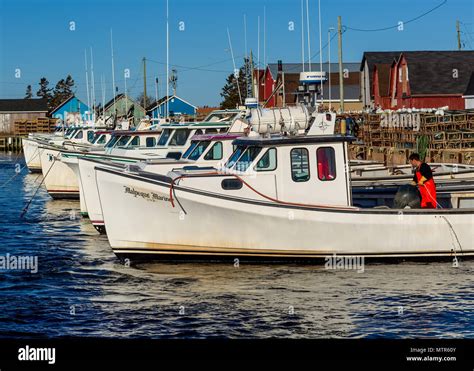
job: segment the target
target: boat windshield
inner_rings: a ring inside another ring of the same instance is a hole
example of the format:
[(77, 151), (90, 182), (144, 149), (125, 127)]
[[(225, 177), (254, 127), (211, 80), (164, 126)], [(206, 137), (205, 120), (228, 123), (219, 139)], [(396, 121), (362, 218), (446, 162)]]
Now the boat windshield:
[(259, 147), (249, 146), (242, 155), (237, 162), (235, 166), (235, 170), (242, 172), (246, 171), (247, 169), (253, 162), (259, 154), (263, 148)]
[(177, 129), (173, 135), (169, 143), (170, 146), (181, 146), (185, 145), (188, 138), (191, 132), (191, 130), (187, 129)]
[(225, 167), (230, 168), (232, 168), (237, 161), (245, 150), (246, 148), (246, 146), (237, 146), (233, 153), (227, 162), (226, 161)]
[(98, 139), (103, 137), (103, 134), (96, 134), (91, 143), (93, 144), (97, 144), (98, 140)]
[(113, 135), (106, 145), (105, 144), (105, 148), (110, 148), (114, 147), (117, 142), (121, 136), (119, 135)]
[(189, 155), (199, 143), (199, 141), (192, 141), (190, 145), (185, 152), (182, 157), (183, 158), (187, 158)]
[(195, 148), (191, 153), (188, 158), (190, 160), (196, 161), (203, 153), (209, 145), (210, 143), (210, 141), (201, 141)]
[(130, 135), (123, 135), (125, 136), (121, 136), (119, 140), (117, 141), (116, 146), (117, 147), (121, 146), (125, 146), (127, 144), (131, 137)]
[(69, 128), (68, 128), (65, 134), (65, 137), (69, 138), (75, 131), (77, 129)]
[(164, 129), (162, 133), (158, 142), (158, 146), (165, 146), (166, 144), (167, 143), (172, 131), (171, 129)]

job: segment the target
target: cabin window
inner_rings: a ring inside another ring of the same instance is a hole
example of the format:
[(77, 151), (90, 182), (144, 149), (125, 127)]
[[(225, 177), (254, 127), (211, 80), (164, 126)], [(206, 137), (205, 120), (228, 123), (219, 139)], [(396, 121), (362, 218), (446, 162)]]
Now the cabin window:
[(128, 146), (132, 147), (139, 146), (140, 144), (140, 140), (139, 136), (135, 136), (131, 141)]
[(235, 170), (242, 172), (246, 171), (256, 158), (258, 156), (262, 149), (261, 147), (257, 147), (249, 146), (245, 151), (239, 159), (235, 166)]
[(102, 134), (102, 135), (97, 136), (93, 143), (96, 144), (104, 144), (106, 141), (106, 135)]
[(266, 152), (257, 163), (256, 167), (255, 168), (256, 171), (272, 171), (276, 169), (277, 165), (276, 148), (269, 148)]
[(225, 190), (238, 190), (242, 188), (243, 184), (241, 180), (240, 179), (236, 179), (232, 178), (230, 179), (224, 179), (221, 183), (222, 188)]
[(304, 182), (310, 180), (309, 161), (309, 157), (307, 148), (295, 148), (290, 151), (291, 163), (292, 180), (296, 182)]
[(199, 143), (198, 141), (192, 141), (190, 146), (187, 149), (183, 155), (182, 158), (187, 158), (190, 154), (195, 148)]
[(154, 137), (147, 137), (145, 141), (145, 144), (147, 148), (152, 147), (154, 147), (156, 144), (156, 138)]
[(188, 129), (177, 129), (174, 134), (170, 141), (169, 145), (172, 146), (180, 146), (185, 145), (191, 131)]
[(221, 160), (223, 156), (223, 151), (222, 142), (216, 142), (206, 154), (204, 158), (204, 160)]
[(171, 129), (164, 129), (160, 137), (158, 142), (158, 146), (162, 146), (166, 145), (171, 134)]
[(206, 129), (205, 132), (207, 134), (214, 134), (218, 133), (218, 130), (213, 128), (208, 128), (210, 129)]
[(77, 139), (82, 139), (83, 137), (83, 131), (81, 130), (79, 130), (75, 136), (74, 138)]
[(233, 154), (231, 156), (227, 162), (226, 161), (225, 167), (230, 168), (232, 168), (237, 161), (240, 157), (246, 148), (245, 146), (237, 146), (234, 150)]
[(318, 179), (322, 181), (333, 181), (336, 177), (336, 169), (335, 156), (335, 152), (333, 147), (322, 147), (317, 149), (317, 161)]
[(87, 141), (90, 143), (92, 143), (95, 135), (94, 132), (95, 131), (90, 130), (88, 131), (87, 132)]
[(114, 147), (118, 140), (119, 140), (120, 136), (112, 136), (108, 143), (107, 143), (105, 147), (107, 148), (111, 148)]
[(129, 141), (131, 137), (132, 136), (124, 135), (126, 136), (121, 136), (119, 140), (117, 142), (116, 146), (125, 146)]
[(201, 129), (197, 129), (194, 134), (195, 135), (202, 135), (203, 134), (203, 130)]
[(210, 143), (210, 141), (201, 141), (190, 154), (188, 157), (189, 160), (193, 160), (194, 161), (201, 157), (201, 156), (209, 145)]

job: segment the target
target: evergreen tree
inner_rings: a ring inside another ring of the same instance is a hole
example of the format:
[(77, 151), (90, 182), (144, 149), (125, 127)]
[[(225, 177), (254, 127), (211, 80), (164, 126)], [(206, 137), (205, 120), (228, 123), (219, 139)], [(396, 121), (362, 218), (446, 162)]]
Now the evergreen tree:
[(67, 75), (66, 79), (62, 79), (58, 81), (53, 91), (52, 97), (50, 101), (50, 108), (54, 108), (70, 97), (74, 95), (73, 88), (75, 83), (71, 75)]
[[(238, 77), (237, 79), (234, 73), (228, 76), (226, 80), (226, 85), (222, 88), (222, 92), (220, 94), (223, 99), (220, 105), (221, 109), (236, 109), (239, 105), (243, 105), (247, 96), (247, 84), (245, 72), (246, 68), (250, 69), (250, 63), (248, 58), (244, 58), (244, 65), (240, 69), (238, 73)], [(240, 96), (239, 93), (239, 89), (240, 87)]]
[(26, 91), (24, 99), (31, 99), (33, 95), (32, 90), (32, 86), (30, 85), (28, 85)]
[[(146, 100), (145, 98), (146, 106), (144, 107), (145, 109), (155, 102), (155, 99), (150, 96), (147, 95)], [(136, 97), (136, 100), (139, 105), (143, 106), (144, 100), (144, 93), (141, 93), (140, 95)]]
[(39, 97), (45, 99), (47, 99), (48, 103), (50, 102), (52, 96), (51, 94), (51, 90), (52, 89), (48, 88), (49, 84), (49, 82), (44, 76), (40, 81), (39, 83), (40, 87), (36, 94)]

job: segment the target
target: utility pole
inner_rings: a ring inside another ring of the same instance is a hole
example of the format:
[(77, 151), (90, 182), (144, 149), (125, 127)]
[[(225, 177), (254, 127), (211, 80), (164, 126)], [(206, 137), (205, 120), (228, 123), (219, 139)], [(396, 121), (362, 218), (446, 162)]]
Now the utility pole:
[(457, 42), (459, 52), (462, 48), (461, 40), (460, 29), (460, 23), (458, 19), (456, 22), (457, 38)]
[(143, 108), (147, 109), (146, 105), (147, 93), (146, 74), (146, 59), (147, 58), (143, 57), (143, 61), (144, 77), (144, 93), (143, 104)]
[(339, 74), (340, 96), (340, 111), (344, 113), (344, 97), (343, 76), (343, 63), (342, 42), (342, 23), (341, 16), (338, 16), (338, 40), (339, 68)]

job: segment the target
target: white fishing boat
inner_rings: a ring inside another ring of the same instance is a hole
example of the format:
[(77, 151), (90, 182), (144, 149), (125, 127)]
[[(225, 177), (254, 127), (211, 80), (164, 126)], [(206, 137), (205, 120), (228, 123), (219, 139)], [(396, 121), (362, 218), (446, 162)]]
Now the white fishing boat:
[(80, 142), (86, 135), (72, 138), (77, 142), (63, 141), (59, 144), (53, 142), (43, 143), (38, 143), (38, 149), (41, 165), (41, 170), (43, 174), (43, 182), (48, 193), (54, 198), (80, 198), (80, 192), (79, 183), (75, 171), (61, 159), (66, 154), (70, 154), (74, 160), (80, 154), (87, 154), (91, 156), (97, 156), (104, 155), (106, 151), (117, 146), (140, 146), (145, 147), (148, 139), (151, 138), (153, 145), (157, 141), (161, 134), (161, 132), (150, 131), (134, 132), (134, 135), (129, 135), (130, 131), (117, 131), (111, 132), (97, 131), (97, 136), (90, 130), (83, 129), (78, 132), (86, 132), (88, 145), (85, 145), (86, 141)]
[(243, 134), (206, 134), (194, 136), (192, 141), (189, 147), (180, 160), (166, 158), (156, 159), (148, 159), (141, 162), (130, 158), (130, 162), (104, 160), (99, 157), (95, 158), (88, 156), (82, 156), (77, 158), (78, 165), (77, 168), (79, 172), (81, 204), (84, 204), (84, 209), (91, 222), (100, 233), (105, 233), (105, 230), (101, 206), (98, 193), (94, 167), (99, 165), (126, 171), (135, 167), (157, 174), (165, 174), (173, 169), (178, 168), (191, 169), (199, 166), (203, 167), (208, 171), (216, 167), (230, 156), (233, 150), (232, 141)]
[[(166, 159), (157, 159), (149, 156), (145, 159), (115, 156), (98, 156), (82, 155), (78, 157), (70, 153), (62, 152), (62, 161), (68, 164), (75, 172), (79, 180), (81, 203), (81, 211), (84, 215), (88, 215), (92, 223), (99, 232), (105, 232), (101, 206), (99, 200), (94, 169), (96, 165), (109, 166), (124, 169), (129, 168), (131, 164), (136, 163), (144, 170), (158, 174), (166, 174), (170, 169), (182, 167), (187, 168), (191, 165), (196, 166), (203, 166), (208, 169), (221, 163), (225, 163), (233, 151), (232, 140), (243, 135), (244, 131), (253, 125), (257, 128), (261, 128), (264, 122), (271, 126), (271, 130), (278, 131), (290, 128), (302, 135), (311, 125), (313, 121), (317, 123), (312, 130), (320, 130), (321, 124), (324, 129), (335, 127), (335, 115), (317, 115), (313, 117), (308, 113), (306, 108), (302, 106), (278, 110), (278, 113), (273, 113), (274, 110), (262, 110), (254, 111), (255, 120), (242, 119), (241, 111), (215, 111), (209, 115), (203, 123), (195, 124), (191, 127), (199, 134), (193, 136), (190, 145), (180, 160)], [(225, 124), (230, 126), (227, 134), (208, 134), (217, 132), (215, 125)], [(174, 134), (170, 133), (168, 137), (172, 138)], [(251, 117), (251, 110), (246, 114)]]
[(185, 258), (300, 259), (324, 258), (330, 256), (361, 256), (373, 258), (456, 257), (474, 255), (474, 209), (397, 209), (381, 208), (363, 209), (352, 205), (347, 146), (351, 138), (332, 135), (310, 135), (291, 137), (252, 137), (235, 139), (236, 150), (221, 170), (208, 172), (185, 170), (170, 172), (165, 176), (134, 169), (127, 172), (117, 169), (96, 166), (97, 184), (108, 238), (114, 252), (120, 257)]

